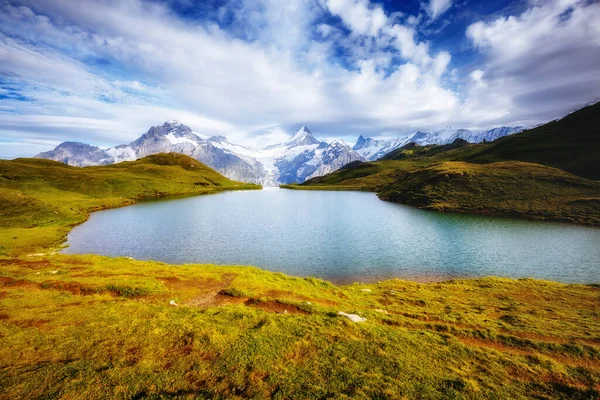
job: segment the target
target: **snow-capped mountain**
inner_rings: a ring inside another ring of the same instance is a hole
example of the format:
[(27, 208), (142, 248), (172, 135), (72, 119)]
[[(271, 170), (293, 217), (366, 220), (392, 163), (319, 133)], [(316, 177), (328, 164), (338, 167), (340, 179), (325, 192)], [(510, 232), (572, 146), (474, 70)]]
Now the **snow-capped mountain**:
[(257, 154), (257, 158), (264, 166), (274, 181), (284, 183), (303, 182), (307, 179), (332, 172), (353, 161), (364, 159), (347, 144), (336, 141), (329, 143), (317, 140), (309, 129), (303, 126), (285, 142), (267, 147)]
[(366, 160), (371, 161), (377, 160), (386, 154), (406, 144), (412, 142), (421, 145), (428, 145), (435, 144), (439, 145), (452, 143), (457, 139), (462, 139), (472, 143), (481, 143), (485, 141), (492, 141), (501, 137), (517, 133), (523, 131), (526, 127), (519, 126), (517, 127), (501, 127), (479, 132), (474, 132), (467, 129), (453, 129), (449, 127), (440, 130), (429, 132), (417, 131), (413, 135), (387, 140), (378, 140), (371, 138), (360, 136), (353, 148), (357, 152)]
[(486, 141), (493, 141), (499, 138), (521, 132), (527, 128), (523, 126), (511, 127), (502, 126), (504, 127), (500, 127), (478, 133), (472, 133), (471, 131), (471, 136), (460, 137), (468, 142), (475, 143), (480, 143)]
[(158, 126), (154, 126), (133, 142), (104, 150), (87, 144), (71, 142), (64, 142), (51, 151), (40, 153), (35, 157), (51, 159), (75, 166), (101, 165), (133, 160), (153, 154), (164, 152), (174, 152), (188, 155), (213, 168), (231, 179), (261, 184), (265, 186), (275, 186), (281, 183), (303, 182), (308, 179), (332, 172), (353, 161), (372, 161), (410, 142), (414, 142), (420, 145), (450, 143), (458, 138), (475, 143), (494, 140), (500, 137), (519, 132), (524, 127), (503, 127), (477, 133), (464, 129), (454, 130), (450, 127), (432, 132), (417, 132), (410, 136), (386, 140), (377, 140), (360, 136), (353, 148), (343, 142), (335, 140), (330, 143), (319, 141), (307, 127), (303, 126), (284, 142), (261, 149), (254, 149), (232, 143), (224, 136), (207, 137), (194, 132), (184, 124), (173, 120)]
[(154, 126), (136, 140), (126, 145), (121, 145), (103, 150), (97, 147), (81, 143), (67, 142), (61, 144), (51, 151), (39, 154), (35, 157), (51, 159), (75, 166), (101, 165), (133, 160), (153, 154), (164, 152), (174, 152), (188, 155), (213, 168), (231, 179), (261, 184), (267, 186), (273, 186), (283, 183), (302, 182), (308, 178), (331, 172), (350, 162), (363, 159), (360, 155), (352, 150), (350, 146), (339, 142), (328, 143), (317, 140), (307, 127), (302, 127), (285, 142), (259, 150), (246, 147), (229, 142), (226, 137), (218, 136), (207, 138), (195, 133), (188, 127), (177, 121), (169, 121), (160, 126)]
[(74, 142), (64, 142), (51, 151), (39, 153), (35, 158), (43, 158), (50, 159), (74, 166), (83, 167), (83, 166), (107, 164), (106, 160), (108, 156), (106, 152), (97, 147), (82, 143)]
[(356, 143), (352, 148), (366, 160), (373, 161), (379, 159), (384, 155), (407, 143), (408, 137), (385, 140), (378, 140), (360, 135)]

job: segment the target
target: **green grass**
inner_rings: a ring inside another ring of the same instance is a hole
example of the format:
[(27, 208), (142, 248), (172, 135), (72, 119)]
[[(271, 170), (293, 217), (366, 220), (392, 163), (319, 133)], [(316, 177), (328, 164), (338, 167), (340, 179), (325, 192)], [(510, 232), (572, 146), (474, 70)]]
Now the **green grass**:
[(536, 164), (517, 162), (503, 162), (481, 165), (459, 162), (445, 162), (407, 174), (403, 178), (381, 190), (378, 194), (381, 199), (413, 205), (423, 208), (440, 211), (454, 211), (483, 214), (503, 215), (571, 222), (592, 225), (600, 225), (600, 182), (584, 179), (557, 169)]
[[(0, 397), (7, 398), (257, 398), (474, 398), (541, 398), (590, 399), (600, 395), (600, 320), (597, 309), (600, 299), (600, 288), (590, 285), (567, 285), (542, 281), (491, 278), (424, 284), (394, 280), (368, 285), (360, 284), (338, 287), (315, 278), (300, 279), (247, 267), (219, 267), (207, 265), (170, 266), (166, 264), (96, 256), (55, 255), (7, 259), (1, 262), (0, 312)], [(366, 316), (367, 321), (357, 325), (337, 315), (338, 310)], [(169, 306), (173, 299), (179, 306)]]
[(376, 162), (354, 162), (328, 175), (312, 179), (300, 185), (283, 185), (286, 189), (309, 190), (361, 190), (377, 192), (380, 198), (434, 210), (502, 215), (600, 225), (600, 185), (595, 179), (600, 179), (600, 103), (575, 112), (560, 120), (489, 143), (473, 144), (458, 140), (451, 144), (421, 146), (410, 144), (391, 152)]
[(92, 211), (129, 205), (137, 201), (180, 195), (194, 195), (212, 193), (224, 190), (258, 189), (260, 186), (232, 181), (189, 157), (177, 154), (157, 154), (132, 162), (126, 162), (106, 166), (79, 168), (48, 160), (34, 159), (0, 160), (0, 255), (19, 254), (59, 244), (72, 226), (84, 222)]
[[(82, 222), (92, 210), (127, 205), (144, 198), (209, 193), (221, 190), (257, 188), (230, 181), (185, 156), (160, 155), (135, 162), (81, 169), (43, 160), (0, 161), (1, 235), (5, 256), (0, 258), (0, 399), (62, 398), (69, 399), (114, 398), (239, 399), (243, 398), (474, 399), (591, 399), (600, 397), (600, 287), (596, 285), (568, 285), (544, 281), (491, 278), (424, 284), (397, 280), (340, 287), (317, 278), (297, 278), (249, 267), (201, 265), (177, 265), (102, 256), (54, 254), (54, 247), (75, 223)], [(500, 171), (465, 163), (445, 163), (430, 172), (434, 176), (459, 173), (474, 177)], [(410, 174), (425, 170), (420, 162), (389, 160), (402, 168), (394, 173)], [(358, 325), (336, 314), (340, 311), (358, 314), (368, 320)], [(589, 181), (561, 173), (576, 189)], [(388, 180), (387, 171), (374, 164), (376, 179)], [(543, 166), (535, 179), (545, 177)]]

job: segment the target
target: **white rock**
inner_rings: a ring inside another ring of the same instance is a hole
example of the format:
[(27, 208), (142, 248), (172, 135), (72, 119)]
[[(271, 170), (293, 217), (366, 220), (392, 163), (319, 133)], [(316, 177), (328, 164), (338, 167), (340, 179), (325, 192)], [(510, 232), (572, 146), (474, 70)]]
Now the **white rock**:
[(372, 290), (370, 289), (364, 288), (366, 289), (360, 289), (360, 291), (368, 293), (372, 292)]
[(178, 306), (180, 305), (176, 303), (175, 300), (170, 300), (169, 305), (172, 306)]
[(345, 313), (341, 311), (337, 313), (339, 314), (337, 315), (343, 316), (347, 318), (353, 322), (357, 323), (361, 323), (366, 321), (368, 319), (358, 316), (360, 315), (352, 314)]

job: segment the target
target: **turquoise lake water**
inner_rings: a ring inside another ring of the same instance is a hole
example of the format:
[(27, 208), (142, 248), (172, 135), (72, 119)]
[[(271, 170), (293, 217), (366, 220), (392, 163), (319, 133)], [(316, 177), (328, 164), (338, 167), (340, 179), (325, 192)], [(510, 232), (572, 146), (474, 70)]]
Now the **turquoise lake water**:
[(141, 203), (127, 207), (93, 213), (88, 221), (72, 230), (65, 253), (95, 253), (112, 256), (128, 256), (138, 259), (152, 259), (176, 264), (187, 263), (205, 263), (227, 265), (251, 265), (296, 276), (317, 276), (337, 283), (370, 282), (396, 277), (421, 281), (430, 281), (464, 277), (497, 276), (517, 278), (530, 277), (573, 283), (600, 283), (600, 229), (566, 224), (431, 212), (379, 200), (374, 194), (359, 192), (297, 191), (278, 189), (267, 189), (260, 191), (225, 192), (219, 194)]

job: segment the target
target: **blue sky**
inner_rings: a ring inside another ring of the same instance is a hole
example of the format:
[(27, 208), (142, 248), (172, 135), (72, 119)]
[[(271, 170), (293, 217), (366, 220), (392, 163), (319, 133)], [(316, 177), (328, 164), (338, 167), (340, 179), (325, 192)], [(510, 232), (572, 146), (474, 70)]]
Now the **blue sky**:
[(557, 0), (420, 0), (397, 1), (347, 0), (78, 0), (75, 7), (72, 0), (0, 0), (0, 158), (31, 156), (69, 139), (107, 147), (132, 141), (152, 126), (176, 118), (200, 133), (226, 136), (232, 141), (258, 147), (280, 141), (301, 125), (307, 125), (320, 139), (340, 138), (352, 143), (359, 134), (380, 137), (404, 136), (418, 130), (432, 130), (450, 126), (478, 130), (504, 125), (534, 125), (556, 118), (600, 98), (600, 5), (597, 1)]

